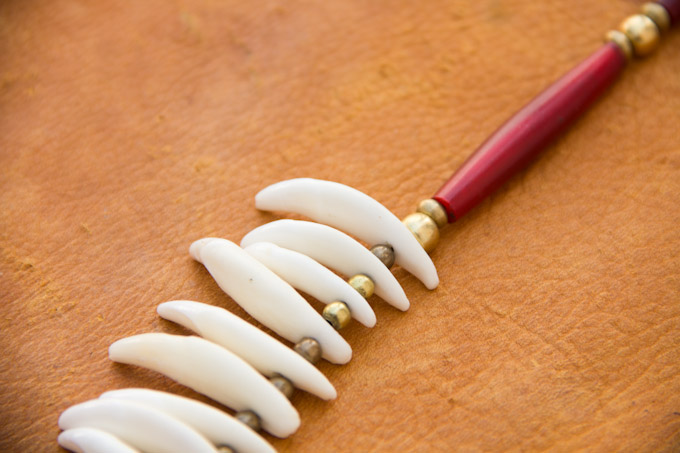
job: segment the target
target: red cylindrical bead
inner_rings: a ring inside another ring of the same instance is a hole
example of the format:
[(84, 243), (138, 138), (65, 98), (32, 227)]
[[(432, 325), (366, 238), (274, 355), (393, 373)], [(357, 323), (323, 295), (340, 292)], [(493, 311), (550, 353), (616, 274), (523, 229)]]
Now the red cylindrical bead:
[(668, 11), (671, 21), (671, 25), (676, 25), (680, 20), (680, 0), (657, 0), (657, 3), (661, 5)]
[(550, 142), (563, 131), (594, 102), (605, 89), (610, 86), (626, 65), (626, 57), (615, 43), (607, 43), (587, 59), (556, 82), (517, 113), (481, 145), (452, 177), (439, 190), (433, 198), (443, 205), (451, 222), (461, 217), (513, 175), (517, 171), (524, 167)]

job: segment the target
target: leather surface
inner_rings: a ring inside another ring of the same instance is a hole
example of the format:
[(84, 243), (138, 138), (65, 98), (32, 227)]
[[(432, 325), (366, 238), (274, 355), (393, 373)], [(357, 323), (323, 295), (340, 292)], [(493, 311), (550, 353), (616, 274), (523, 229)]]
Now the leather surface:
[[(109, 362), (106, 348), (118, 338), (149, 331), (187, 333), (154, 314), (158, 303), (173, 299), (192, 299), (226, 307), (250, 320), (187, 253), (191, 241), (213, 234), (237, 241), (250, 229), (283, 215), (255, 211), (254, 194), (265, 185), (284, 179), (307, 176), (339, 181), (368, 193), (402, 218), (437, 189), (474, 148), (520, 106), (599, 46), (603, 33), (637, 10), (638, 2), (621, 0), (364, 2), (356, 1), (65, 1), (59, 2), (6, 0), (0, 8), (0, 451), (59, 451), (57, 419), (62, 410), (111, 389), (134, 386), (198, 395), (152, 372)], [(607, 95), (535, 163), (461, 221), (447, 227), (433, 256), (442, 284), (432, 293), (400, 268), (394, 271), (413, 304), (405, 314), (372, 297), (379, 323), (371, 330), (354, 323), (343, 332), (355, 352), (348, 366), (319, 365), (338, 389), (339, 399), (329, 403), (298, 391), (292, 400), (303, 418), (300, 430), (286, 441), (268, 437), (279, 451), (671, 451), (680, 449), (680, 135), (680, 31), (669, 34), (657, 54), (631, 65)]]

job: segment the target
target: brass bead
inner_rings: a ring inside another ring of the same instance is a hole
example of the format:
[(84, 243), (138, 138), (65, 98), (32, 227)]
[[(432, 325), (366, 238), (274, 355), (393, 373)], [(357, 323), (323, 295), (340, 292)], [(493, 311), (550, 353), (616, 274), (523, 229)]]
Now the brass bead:
[(448, 221), (448, 216), (444, 208), (440, 203), (433, 199), (425, 199), (420, 202), (416, 211), (427, 215), (433, 219), (439, 228), (442, 228), (447, 225)]
[(348, 280), (349, 284), (366, 299), (370, 298), (373, 295), (375, 287), (374, 283), (371, 278), (365, 275), (361, 274), (356, 274)]
[(294, 391), (294, 387), (290, 380), (289, 380), (283, 376), (278, 374), (274, 374), (269, 380), (275, 387), (289, 399), (293, 396)]
[(613, 42), (622, 50), (626, 57), (629, 61), (633, 58), (633, 46), (630, 40), (624, 33), (620, 31), (616, 31), (612, 30), (607, 33), (605, 38), (606, 42)]
[(653, 2), (648, 2), (643, 5), (641, 10), (643, 14), (650, 18), (658, 27), (662, 33), (666, 32), (670, 29), (671, 21), (670, 16), (667, 10), (661, 5), (657, 3)]
[(337, 330), (347, 326), (351, 320), (351, 313), (347, 305), (343, 302), (339, 301), (328, 303), (324, 308), (322, 314), (325, 320), (328, 322)]
[(394, 249), (388, 244), (380, 244), (373, 246), (370, 250), (375, 256), (379, 258), (382, 263), (389, 269), (394, 265), (395, 259)]
[(313, 364), (317, 363), (320, 359), (322, 355), (321, 347), (317, 340), (309, 337), (305, 337), (294, 346), (294, 350), (308, 361)]
[(419, 212), (417, 212), (409, 215), (403, 219), (403, 223), (416, 238), (427, 253), (431, 252), (436, 246), (439, 240), (439, 231), (437, 225), (434, 220), (427, 215)]
[(260, 431), (261, 427), (259, 416), (252, 411), (248, 410), (242, 410), (244, 411), (239, 411), (235, 414), (235, 418), (249, 427), (256, 432)]
[(235, 453), (235, 450), (234, 450), (230, 447), (227, 445), (221, 445), (217, 447), (217, 452), (220, 453)]
[(651, 18), (641, 14), (628, 17), (620, 26), (620, 29), (630, 40), (633, 45), (635, 56), (646, 56), (655, 50), (659, 43), (660, 39), (660, 30)]

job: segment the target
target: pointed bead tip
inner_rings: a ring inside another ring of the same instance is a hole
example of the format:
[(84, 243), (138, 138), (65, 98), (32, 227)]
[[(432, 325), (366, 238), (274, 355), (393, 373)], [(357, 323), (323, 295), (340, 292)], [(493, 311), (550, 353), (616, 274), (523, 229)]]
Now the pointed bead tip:
[(190, 245), (189, 252), (192, 258), (198, 262), (202, 263), (201, 257), (200, 255), (201, 251), (205, 245), (216, 238), (212, 238), (208, 237), (207, 238), (203, 238), (195, 241)]

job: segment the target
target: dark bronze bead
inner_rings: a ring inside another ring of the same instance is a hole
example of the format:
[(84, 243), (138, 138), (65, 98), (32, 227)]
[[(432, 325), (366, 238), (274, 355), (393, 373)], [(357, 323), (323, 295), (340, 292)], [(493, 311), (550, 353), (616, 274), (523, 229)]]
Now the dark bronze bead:
[(235, 418), (257, 432), (260, 431), (261, 427), (259, 416), (252, 411), (248, 410), (243, 410), (245, 411), (240, 411), (236, 413)]
[(321, 347), (317, 340), (307, 337), (304, 338), (294, 346), (294, 350), (311, 363), (313, 364), (317, 363), (320, 359), (322, 355)]
[(375, 256), (379, 258), (382, 263), (389, 269), (394, 265), (395, 260), (394, 249), (390, 245), (386, 244), (380, 244), (373, 246), (370, 250)]
[(290, 380), (280, 375), (276, 374), (269, 379), (271, 383), (289, 399), (291, 398), (294, 392), (294, 387)]

